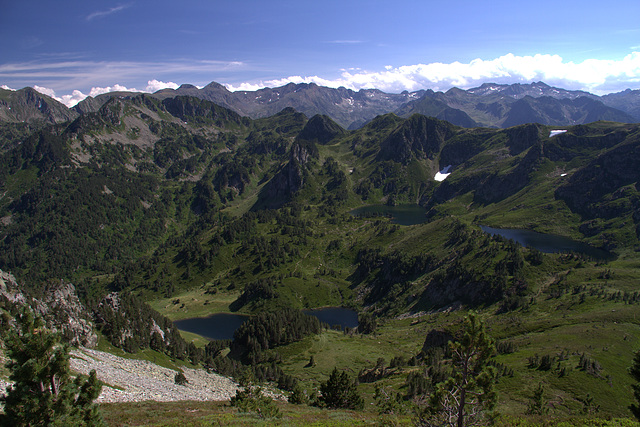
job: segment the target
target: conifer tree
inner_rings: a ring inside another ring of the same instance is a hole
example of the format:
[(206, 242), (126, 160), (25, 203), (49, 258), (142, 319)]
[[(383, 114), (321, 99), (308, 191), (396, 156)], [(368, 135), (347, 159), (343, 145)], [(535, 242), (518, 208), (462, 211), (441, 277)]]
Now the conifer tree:
[(335, 367), (328, 380), (320, 385), (320, 400), (329, 408), (335, 409), (339, 408), (361, 410), (365, 404), (363, 398), (358, 394), (356, 382), (350, 379), (346, 372), (339, 372)]
[(640, 351), (637, 351), (634, 357), (633, 364), (629, 370), (630, 376), (634, 379), (636, 383), (632, 385), (633, 395), (635, 399), (636, 403), (630, 405), (630, 409), (632, 413), (639, 422), (640, 420)]
[(545, 392), (544, 385), (540, 383), (534, 392), (527, 409), (527, 414), (531, 414), (544, 415), (548, 413), (547, 401), (544, 396)]
[(494, 367), (488, 366), (487, 362), (495, 353), (495, 349), (492, 339), (486, 334), (484, 326), (475, 313), (470, 313), (465, 320), (465, 329), (461, 338), (454, 342), (449, 342), (451, 357), (451, 371), (447, 380), (438, 384), (435, 391), (430, 397), (430, 407), (423, 413), (419, 415), (419, 423), (423, 425), (455, 426), (459, 427), (475, 425), (481, 422), (485, 412), (492, 409), (495, 405), (497, 397), (493, 388), (496, 380), (496, 372)]
[(82, 376), (72, 379), (70, 373), (68, 348), (59, 342), (60, 336), (45, 329), (40, 319), (34, 319), (30, 312), (25, 311), (16, 317), (17, 327), (4, 334), (4, 339), (7, 355), (10, 359), (7, 365), (13, 385), (7, 388), (6, 396), (2, 400), (4, 404), (4, 414), (0, 416), (0, 425), (15, 426), (100, 426), (105, 424), (93, 402), (100, 393), (102, 385), (93, 370), (88, 378)]

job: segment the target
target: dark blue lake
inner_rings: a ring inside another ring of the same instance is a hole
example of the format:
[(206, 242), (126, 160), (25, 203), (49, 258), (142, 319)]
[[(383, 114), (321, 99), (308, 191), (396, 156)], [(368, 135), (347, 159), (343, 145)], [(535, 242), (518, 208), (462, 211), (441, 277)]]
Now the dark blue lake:
[(327, 307), (311, 310), (303, 310), (304, 313), (315, 317), (322, 322), (326, 323), (330, 326), (338, 325), (344, 328), (354, 328), (358, 326), (358, 315), (356, 311), (350, 309), (339, 307)]
[(584, 254), (596, 259), (603, 260), (610, 260), (615, 259), (615, 255), (605, 250), (596, 248), (584, 243), (562, 236), (557, 235), (540, 233), (528, 230), (518, 229), (508, 229), (494, 228), (486, 226), (479, 226), (485, 232), (494, 235), (499, 235), (508, 239), (514, 240), (524, 246), (535, 248), (545, 253), (575, 252)]
[[(233, 334), (249, 316), (240, 314), (224, 313), (218, 313), (210, 316), (199, 318), (191, 318), (173, 321), (174, 325), (180, 330), (197, 334), (210, 339), (233, 339)], [(354, 310), (338, 307), (328, 307), (324, 308), (311, 310), (304, 310), (304, 313), (316, 317), (322, 322), (326, 323), (330, 326), (339, 325), (344, 328), (346, 327), (353, 328), (358, 326), (358, 315)]]
[(199, 318), (191, 318), (174, 321), (174, 325), (180, 330), (194, 333), (210, 339), (233, 339), (234, 331), (239, 328), (241, 324), (250, 317), (246, 315), (226, 313), (218, 313), (207, 317)]
[(405, 226), (419, 224), (426, 222), (426, 210), (422, 207), (418, 205), (409, 205), (388, 206), (386, 205), (374, 205), (366, 206), (352, 210), (350, 214), (354, 216), (361, 216), (365, 217), (378, 216), (392, 217), (390, 222)]

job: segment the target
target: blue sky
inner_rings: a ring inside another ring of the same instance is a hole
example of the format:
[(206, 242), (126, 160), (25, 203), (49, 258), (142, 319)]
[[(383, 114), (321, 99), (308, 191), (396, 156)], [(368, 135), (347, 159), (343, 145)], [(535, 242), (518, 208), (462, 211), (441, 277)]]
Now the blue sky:
[(534, 2), (500, 1), (378, 1), (374, 0), (272, 1), (194, 1), (0, 0), (0, 85), (15, 89), (30, 85), (71, 105), (89, 94), (95, 95), (113, 89), (152, 91), (185, 83), (203, 86), (214, 80), (233, 89), (253, 89), (295, 82), (313, 82), (334, 87), (343, 86), (355, 89), (375, 87), (388, 92), (423, 89), (446, 90), (452, 87), (470, 88), (485, 82), (503, 83), (541, 81), (570, 89), (582, 89), (601, 94), (640, 87), (640, 1), (542, 1)]

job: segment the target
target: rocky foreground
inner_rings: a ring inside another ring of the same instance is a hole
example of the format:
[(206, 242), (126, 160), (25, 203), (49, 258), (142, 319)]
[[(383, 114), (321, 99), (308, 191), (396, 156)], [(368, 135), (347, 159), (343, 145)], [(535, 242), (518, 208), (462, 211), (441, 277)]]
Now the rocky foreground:
[[(161, 402), (191, 400), (204, 401), (221, 401), (228, 400), (235, 395), (238, 386), (231, 379), (200, 369), (181, 368), (188, 382), (185, 386), (175, 384), (175, 376), (177, 371), (159, 366), (151, 362), (124, 358), (100, 351), (83, 348), (71, 351), (70, 365), (73, 371), (88, 375), (91, 370), (95, 369), (99, 379), (105, 383), (97, 402), (135, 402), (152, 400)], [(5, 379), (0, 379), (0, 390), (3, 392), (9, 384)]]

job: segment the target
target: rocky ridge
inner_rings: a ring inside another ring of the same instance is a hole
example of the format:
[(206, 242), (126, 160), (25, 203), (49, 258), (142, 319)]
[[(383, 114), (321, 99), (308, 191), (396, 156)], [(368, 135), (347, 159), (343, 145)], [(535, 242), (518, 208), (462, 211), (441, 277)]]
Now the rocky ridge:
[(61, 333), (66, 341), (72, 345), (81, 345), (94, 348), (97, 343), (97, 336), (94, 331), (93, 324), (86, 314), (86, 310), (79, 300), (74, 285), (63, 281), (49, 285), (40, 298), (36, 298), (24, 293), (21, 289), (13, 275), (0, 270), (0, 302), (5, 305), (17, 307), (30, 306), (45, 322), (47, 328)]

